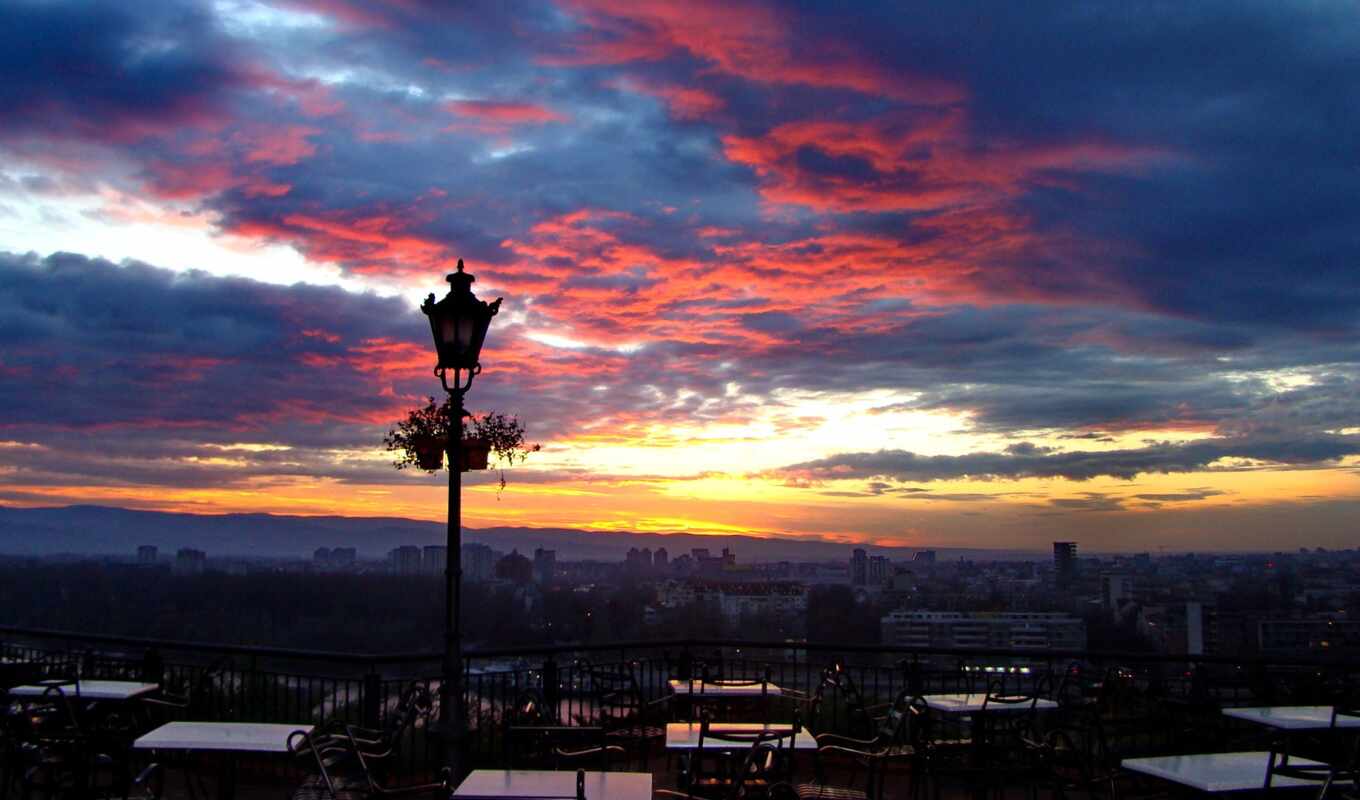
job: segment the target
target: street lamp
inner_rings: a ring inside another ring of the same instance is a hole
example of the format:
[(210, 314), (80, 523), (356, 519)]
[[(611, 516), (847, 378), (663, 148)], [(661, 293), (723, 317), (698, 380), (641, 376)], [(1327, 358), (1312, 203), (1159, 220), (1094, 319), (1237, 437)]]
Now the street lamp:
[(464, 396), (481, 368), (479, 357), (491, 319), (499, 310), (501, 297), (490, 303), (479, 300), (470, 289), (475, 277), (465, 272), (460, 258), (456, 271), (445, 276), (450, 285), (450, 292), (437, 303), (432, 292), (420, 308), (428, 316), (438, 358), (434, 371), (453, 402), (447, 447), (449, 481), (445, 584), (445, 642), (441, 686), (440, 721), (445, 743), (445, 763), (456, 776), (459, 772), (462, 741), (466, 727), (463, 705), (461, 624), (460, 619), (461, 565), (461, 508), (462, 418), (468, 415), (463, 405)]

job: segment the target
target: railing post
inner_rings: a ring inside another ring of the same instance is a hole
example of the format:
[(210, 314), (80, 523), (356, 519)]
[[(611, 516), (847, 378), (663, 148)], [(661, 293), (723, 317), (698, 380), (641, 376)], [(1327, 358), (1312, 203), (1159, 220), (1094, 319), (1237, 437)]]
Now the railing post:
[(371, 664), (369, 670), (365, 675), (363, 679), (362, 700), (361, 704), (362, 714), (362, 726), (372, 729), (381, 729), (381, 711), (383, 703), (382, 690), (382, 677)]
[(548, 658), (544, 663), (542, 669), (542, 693), (544, 705), (549, 719), (555, 722), (560, 721), (560, 700), (558, 666), (554, 657), (550, 654)]
[(152, 683), (159, 684), (163, 682), (165, 665), (163, 658), (157, 648), (153, 646), (147, 649), (144, 653), (140, 669), (140, 679), (145, 683)]
[(675, 677), (679, 680), (686, 681), (690, 680), (692, 676), (692, 669), (693, 661), (691, 651), (686, 643), (679, 657), (677, 667), (677, 673)]

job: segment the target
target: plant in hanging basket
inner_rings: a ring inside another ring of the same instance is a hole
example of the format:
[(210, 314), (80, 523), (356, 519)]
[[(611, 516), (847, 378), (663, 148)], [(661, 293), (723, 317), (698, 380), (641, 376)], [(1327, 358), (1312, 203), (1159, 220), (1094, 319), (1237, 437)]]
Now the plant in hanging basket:
[(463, 472), (487, 469), (490, 449), (489, 443), (486, 439), (474, 437), (465, 437), (462, 442), (461, 459)]
[[(444, 456), (452, 427), (451, 418), (456, 412), (450, 399), (439, 405), (431, 396), (427, 405), (413, 410), (384, 436), (385, 449), (396, 454), (393, 463), (398, 470), (412, 467), (434, 473), (444, 466)], [(525, 428), (518, 419), (494, 412), (471, 417), (462, 427), (461, 471), (488, 469), (491, 454), (495, 454), (497, 461), (508, 466), (525, 459), (528, 453), (537, 451), (539, 446), (525, 443)], [(504, 486), (503, 471), (500, 483)]]
[(416, 466), (421, 469), (433, 472), (442, 468), (447, 447), (447, 437), (440, 437), (428, 435), (422, 435), (410, 441), (414, 452)]
[[(523, 461), (529, 453), (538, 451), (541, 447), (536, 444), (530, 445), (525, 442), (525, 426), (515, 417), (511, 417), (495, 412), (489, 412), (481, 416), (472, 417), (468, 426), (464, 446), (470, 441), (484, 441), (487, 453), (494, 453), (498, 461), (507, 466), (513, 465), (517, 461)], [(487, 462), (484, 455), (481, 468), (486, 468)]]

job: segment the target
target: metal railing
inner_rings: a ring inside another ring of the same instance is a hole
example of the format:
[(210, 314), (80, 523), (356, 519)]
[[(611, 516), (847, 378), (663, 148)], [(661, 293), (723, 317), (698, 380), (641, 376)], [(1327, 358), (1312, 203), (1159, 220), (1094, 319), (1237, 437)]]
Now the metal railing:
[[(1001, 680), (1008, 690), (1033, 691), (1045, 676), (1077, 676), (1091, 684), (1115, 668), (1150, 695), (1165, 697), (1205, 697), (1225, 705), (1278, 700), (1305, 700), (1331, 683), (1353, 683), (1360, 675), (1360, 665), (1337, 659), (1253, 659), (1136, 653), (986, 649), (930, 649), (868, 645), (718, 640), (674, 640), (470, 650), (465, 653), (465, 685), (471, 761), (481, 766), (506, 764), (505, 729), (520, 698), (531, 692), (563, 724), (589, 724), (595, 713), (590, 673), (601, 668), (630, 669), (647, 700), (666, 696), (668, 679), (704, 676), (769, 681), (781, 687), (811, 694), (828, 665), (838, 663), (868, 704), (889, 702), (903, 692), (981, 691)], [(430, 652), (374, 655), (181, 642), (0, 626), (0, 675), (13, 682), (43, 677), (136, 678), (160, 682), (168, 692), (185, 694), (194, 687), (206, 704), (196, 712), (217, 720), (323, 724), (336, 720), (381, 729), (402, 693), (414, 681), (423, 683), (438, 703), (440, 653)], [(403, 767), (422, 775), (435, 767), (442, 751), (437, 740), (437, 708), (402, 742)], [(828, 701), (818, 722), (825, 729), (845, 732), (855, 723), (849, 703)]]

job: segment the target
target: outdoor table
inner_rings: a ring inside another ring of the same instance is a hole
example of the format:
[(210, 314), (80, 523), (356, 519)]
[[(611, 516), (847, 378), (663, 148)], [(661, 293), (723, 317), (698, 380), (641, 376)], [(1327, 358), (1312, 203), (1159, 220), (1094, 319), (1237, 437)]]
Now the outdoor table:
[(717, 698), (747, 698), (782, 695), (784, 690), (773, 683), (763, 683), (759, 681), (709, 681), (670, 679), (669, 685), (672, 692), (677, 695), (687, 695)]
[[(1247, 707), (1223, 709), (1222, 713), (1226, 716), (1259, 724), (1287, 731), (1328, 729), (1332, 726), (1333, 706), (1271, 706), (1269, 707)], [(1346, 728), (1360, 728), (1360, 718), (1348, 715), (1337, 718), (1337, 727)]]
[(262, 753), (288, 753), (288, 738), (296, 731), (310, 733), (314, 727), (309, 724), (284, 724), (176, 721), (167, 723), (136, 739), (133, 746), (137, 749), (164, 749), (220, 751)]
[(922, 698), (930, 709), (938, 712), (952, 714), (966, 714), (1023, 712), (1031, 709), (1040, 710), (1050, 710), (1058, 707), (1058, 702), (1040, 697), (1032, 703), (1006, 704), (988, 704), (984, 707), (987, 695), (982, 693), (925, 694)]
[(101, 680), (80, 680), (71, 682), (59, 681), (16, 686), (9, 689), (10, 696), (19, 697), (42, 697), (55, 686), (67, 697), (87, 700), (127, 701), (159, 690), (159, 684), (127, 681)]
[(208, 752), (224, 754), (226, 759), (221, 768), (218, 781), (218, 797), (228, 800), (235, 795), (237, 765), (236, 761), (239, 754), (268, 754), (283, 755), (289, 753), (288, 742), (294, 732), (312, 733), (313, 726), (309, 724), (290, 724), (175, 721), (167, 723), (136, 739), (133, 744), (134, 749), (159, 751)]
[[(1209, 793), (1262, 790), (1264, 786), (1270, 754), (1263, 751), (1152, 757), (1125, 759), (1120, 763), (1125, 769), (1158, 778)], [(1276, 775), (1272, 782), (1272, 788), (1319, 788), (1321, 782)], [(1320, 762), (1294, 757), (1290, 759), (1291, 765), (1308, 766), (1322, 766)]]
[[(674, 722), (666, 725), (665, 747), (670, 750), (693, 750), (698, 748), (701, 728), (701, 723)], [(788, 724), (734, 723), (710, 723), (709, 732), (720, 736), (725, 733), (746, 733), (762, 731), (772, 733), (791, 733), (793, 726)], [(801, 728), (793, 738), (792, 748), (796, 750), (816, 750), (818, 746), (816, 740), (810, 732)], [(727, 741), (705, 739), (704, 749), (727, 750), (750, 746)]]
[(684, 702), (688, 710), (684, 717), (692, 720), (695, 716), (696, 703), (722, 704), (727, 710), (737, 705), (768, 701), (771, 697), (778, 697), (784, 695), (784, 688), (772, 683), (759, 681), (712, 680), (706, 681), (695, 679), (691, 680), (671, 679), (668, 684), (677, 701)]
[(1024, 703), (986, 703), (987, 693), (947, 693), (924, 695), (922, 699), (930, 710), (943, 714), (973, 717), (972, 736), (972, 758), (975, 766), (984, 766), (986, 762), (986, 743), (989, 717), (994, 714), (1024, 713), (1033, 710), (1050, 710), (1059, 707), (1055, 701), (1040, 697)]
[[(473, 770), (453, 793), (452, 797), (464, 800), (500, 800), (504, 798), (541, 798), (545, 800), (574, 800), (577, 796), (577, 772), (532, 770), (481, 770)], [(652, 777), (651, 773), (584, 771), (584, 795), (587, 800), (652, 800)]]

